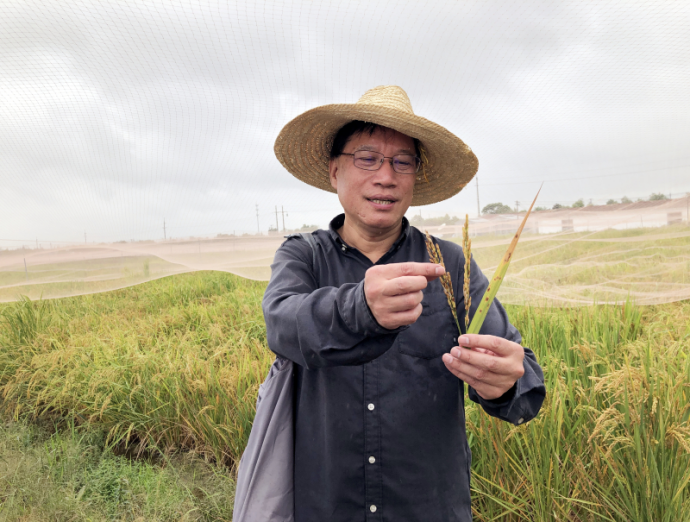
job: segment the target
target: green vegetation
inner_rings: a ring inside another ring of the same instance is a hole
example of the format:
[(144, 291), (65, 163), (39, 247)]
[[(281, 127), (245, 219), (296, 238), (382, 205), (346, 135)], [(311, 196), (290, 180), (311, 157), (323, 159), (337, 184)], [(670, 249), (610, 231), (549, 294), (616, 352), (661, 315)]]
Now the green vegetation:
[(477, 520), (508, 520), (541, 521), (566, 520), (671, 522), (690, 519), (690, 404), (688, 400), (690, 381), (690, 319), (690, 303), (644, 308), (629, 305), (614, 307), (590, 307), (566, 310), (508, 307), (511, 318), (523, 333), (525, 345), (533, 348), (545, 371), (548, 397), (538, 418), (518, 428), (488, 417), (472, 404), (468, 409), (468, 423), (474, 459), (473, 474)]
[[(234, 470), (246, 442), (254, 412), (255, 395), (273, 359), (268, 349), (259, 301), (266, 285), (223, 273), (202, 272), (171, 277), (112, 292), (40, 302), (24, 300), (0, 306), (0, 387), (5, 424), (0, 429), (0, 520), (229, 520)], [(518, 427), (491, 419), (472, 403), (467, 406), (468, 434), (473, 453), (473, 486), (475, 517), (481, 521), (597, 521), (672, 522), (690, 519), (690, 342), (690, 302), (653, 306), (596, 306), (568, 309), (507, 306), (510, 317), (523, 334), (525, 346), (533, 348), (545, 371), (548, 397), (538, 419)], [(504, 252), (505, 244), (478, 250), (487, 260)], [(543, 255), (582, 255), (555, 250)], [(524, 237), (518, 256), (530, 248)]]
[(114, 448), (107, 447), (102, 433), (94, 429), (77, 429), (72, 425), (64, 425), (59, 429), (45, 423), (9, 422), (0, 426), (0, 521), (29, 521), (40, 520), (63, 521), (86, 520), (93, 521), (126, 520), (152, 521), (157, 520), (210, 521), (231, 519), (235, 482), (221, 469), (207, 463), (190, 453), (165, 459), (133, 459)]
[(443, 224), (449, 225), (453, 225), (461, 222), (461, 218), (457, 216), (451, 216), (448, 214), (443, 215), (445, 216), (437, 217), (423, 218), (419, 215), (413, 215), (410, 219), (410, 223), (415, 226), (419, 227), (424, 226), (439, 226)]
[(158, 280), (114, 292), (48, 301), (33, 302), (26, 300), (0, 308), (3, 320), (0, 332), (0, 387), (4, 398), (2, 409), (6, 415), (16, 418), (59, 414), (74, 419), (77, 424), (96, 424), (108, 433), (109, 440), (142, 447), (191, 449), (232, 467), (240, 457), (252, 424), (256, 391), (273, 359), (266, 347), (265, 329), (260, 304), (265, 285), (222, 273), (199, 273)]
[(514, 212), (512, 208), (500, 202), (495, 202), (497, 203), (492, 203), (485, 206), (482, 210), (482, 214), (498, 214), (509, 213)]

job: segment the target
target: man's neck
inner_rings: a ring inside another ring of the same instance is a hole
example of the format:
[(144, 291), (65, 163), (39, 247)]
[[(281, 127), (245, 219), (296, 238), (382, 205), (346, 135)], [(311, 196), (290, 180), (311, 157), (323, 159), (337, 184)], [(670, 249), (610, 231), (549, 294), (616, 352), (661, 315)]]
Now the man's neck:
[(395, 226), (389, 229), (379, 230), (381, 229), (371, 230), (365, 227), (359, 227), (346, 217), (343, 226), (337, 231), (344, 242), (358, 250), (372, 261), (372, 263), (376, 263), (391, 247), (399, 237), (402, 229), (402, 220)]

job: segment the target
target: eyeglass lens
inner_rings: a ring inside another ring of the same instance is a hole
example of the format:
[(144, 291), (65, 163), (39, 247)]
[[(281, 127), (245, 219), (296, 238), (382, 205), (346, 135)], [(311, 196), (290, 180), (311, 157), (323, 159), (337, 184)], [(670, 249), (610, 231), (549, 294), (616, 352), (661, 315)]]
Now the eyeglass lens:
[[(356, 151), (353, 156), (355, 166), (367, 170), (378, 170), (383, 163), (385, 156), (380, 153), (372, 151)], [(406, 174), (413, 174), (417, 172), (419, 165), (419, 158), (413, 155), (407, 154), (399, 154), (392, 157), (392, 165), (395, 172)]]

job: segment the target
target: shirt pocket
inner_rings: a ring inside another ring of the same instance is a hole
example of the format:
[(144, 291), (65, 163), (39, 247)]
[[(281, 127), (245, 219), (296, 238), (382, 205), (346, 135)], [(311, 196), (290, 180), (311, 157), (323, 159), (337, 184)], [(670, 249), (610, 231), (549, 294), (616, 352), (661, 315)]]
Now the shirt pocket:
[(399, 353), (423, 359), (433, 359), (441, 356), (445, 353), (449, 353), (452, 347), (457, 346), (458, 331), (445, 295), (439, 285), (438, 289), (428, 287), (424, 294), (422, 303), (423, 309), (422, 313), (415, 323), (398, 335)]

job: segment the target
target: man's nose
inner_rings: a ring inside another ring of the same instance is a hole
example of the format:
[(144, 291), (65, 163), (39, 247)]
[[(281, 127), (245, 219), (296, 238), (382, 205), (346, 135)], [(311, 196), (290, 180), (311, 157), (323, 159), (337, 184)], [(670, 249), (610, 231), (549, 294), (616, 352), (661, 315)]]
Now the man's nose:
[(385, 158), (381, 166), (375, 173), (374, 179), (372, 180), (374, 183), (378, 183), (386, 185), (396, 185), (396, 179), (397, 174), (393, 168), (391, 159)]

